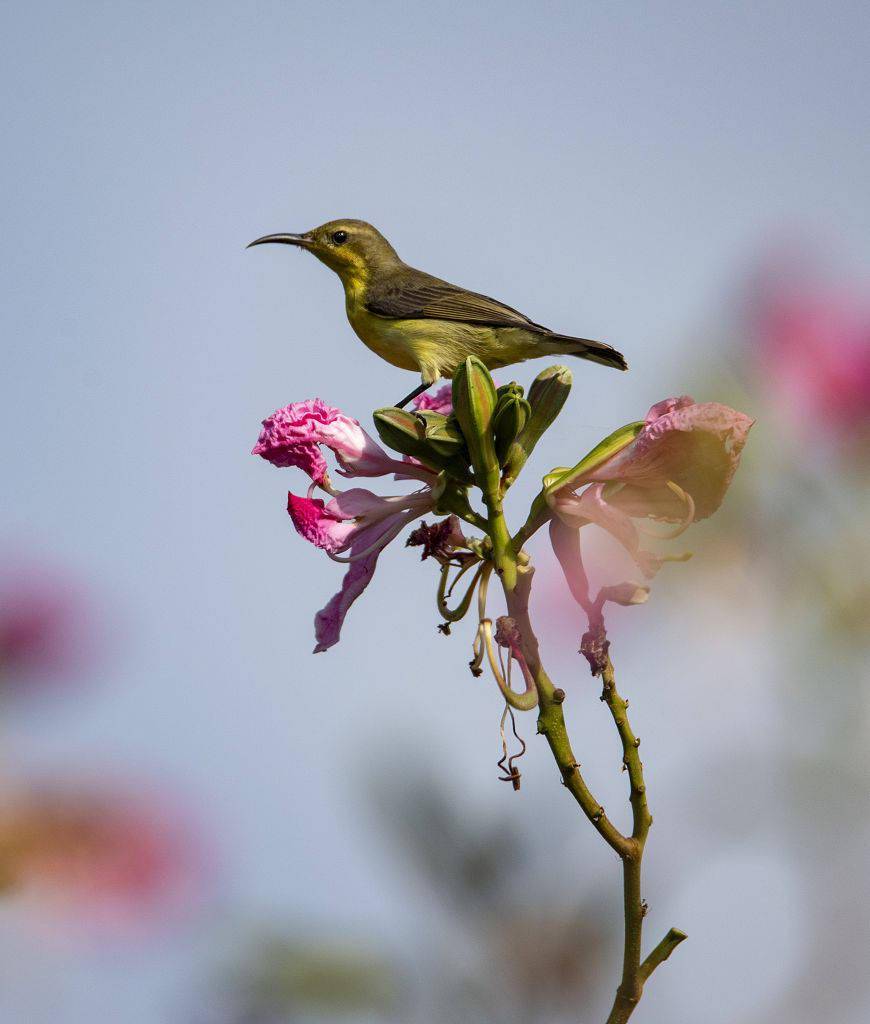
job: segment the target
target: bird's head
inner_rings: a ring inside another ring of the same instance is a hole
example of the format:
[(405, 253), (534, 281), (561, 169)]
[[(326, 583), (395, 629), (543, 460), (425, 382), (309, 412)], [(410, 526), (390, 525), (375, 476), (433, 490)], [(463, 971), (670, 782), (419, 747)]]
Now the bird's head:
[(274, 234), (261, 237), (250, 243), (249, 247), (267, 243), (276, 243), (292, 245), (308, 250), (322, 262), (335, 271), (345, 282), (364, 281), (372, 271), (398, 261), (398, 256), (388, 241), (371, 225), (363, 221), (351, 219), (342, 219), (328, 222), (302, 234)]

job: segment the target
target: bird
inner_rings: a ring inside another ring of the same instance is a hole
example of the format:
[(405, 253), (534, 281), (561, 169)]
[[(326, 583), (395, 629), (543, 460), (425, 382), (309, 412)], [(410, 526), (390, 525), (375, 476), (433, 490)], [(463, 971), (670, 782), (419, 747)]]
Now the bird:
[(249, 243), (248, 248), (265, 244), (285, 244), (307, 250), (339, 276), (345, 291), (346, 314), (351, 327), (369, 349), (395, 367), (420, 372), (421, 384), (397, 404), (400, 409), (442, 378), (451, 378), (468, 356), (476, 356), (491, 370), (540, 356), (568, 354), (622, 370), (628, 369), (624, 356), (607, 343), (557, 333), (537, 323), (515, 309), (488, 296), (459, 287), (404, 263), (388, 240), (372, 224), (356, 219), (332, 220), (307, 232), (268, 234)]

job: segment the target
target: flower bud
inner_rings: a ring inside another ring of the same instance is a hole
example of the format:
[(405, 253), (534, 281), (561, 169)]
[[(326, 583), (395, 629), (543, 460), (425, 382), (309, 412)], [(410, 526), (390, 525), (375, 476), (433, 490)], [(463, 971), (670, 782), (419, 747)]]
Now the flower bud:
[(447, 457), (454, 456), (462, 456), (466, 464), (469, 460), (464, 438), (455, 417), (442, 414), (438, 412), (425, 410), (415, 413), (422, 426), (425, 439), (434, 450)]
[(493, 547), (493, 561), (506, 591), (511, 592), (516, 585), (517, 573), (511, 538), (501, 511), (500, 467), (496, 454), (493, 433), (493, 421), (497, 403), (496, 390), (489, 372), (481, 360), (471, 356), (456, 371), (453, 378), (453, 409), (465, 438), (475, 475), (475, 482), (482, 492), (489, 516), (489, 532)]
[(376, 429), (382, 441), (397, 452), (418, 459), (426, 465), (446, 472), (466, 485), (470, 480), (467, 453), (462, 445), (462, 438), (448, 450), (450, 439), (445, 425), (443, 438), (433, 443), (426, 435), (426, 421), (421, 417), (440, 416), (434, 413), (414, 414), (394, 406), (375, 410), (373, 417)]
[(503, 464), (513, 443), (525, 426), (531, 414), (531, 407), (529, 402), (524, 398), (518, 396), (514, 393), (509, 393), (502, 396), (497, 405), (493, 421), (493, 429), (496, 453), (499, 462)]
[(373, 417), (376, 429), (382, 441), (390, 447), (401, 454), (419, 457), (424, 432), (416, 416), (399, 408), (389, 407), (375, 410)]
[(497, 403), (505, 397), (512, 395), (521, 398), (524, 396), (524, 388), (515, 381), (498, 387), (496, 393), (497, 399)]
[(496, 457), (492, 433), (492, 425), (497, 401), (496, 390), (489, 372), (481, 360), (471, 356), (456, 370), (453, 380), (453, 408), (464, 436), (478, 483), (485, 495), (497, 493), (499, 484), (499, 465)]
[(516, 478), (541, 437), (557, 417), (567, 399), (572, 383), (572, 373), (567, 367), (556, 365), (546, 369), (533, 381), (528, 394), (530, 413), (524, 426), (507, 452), (503, 462), (505, 479), (509, 485)]

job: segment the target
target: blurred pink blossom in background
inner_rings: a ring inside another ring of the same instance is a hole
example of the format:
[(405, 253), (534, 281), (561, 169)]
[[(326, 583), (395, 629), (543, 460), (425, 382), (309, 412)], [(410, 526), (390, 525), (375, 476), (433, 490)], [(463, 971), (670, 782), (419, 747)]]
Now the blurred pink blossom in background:
[(870, 423), (870, 297), (855, 290), (831, 285), (805, 270), (774, 269), (761, 274), (751, 312), (752, 337), (765, 387), (771, 389), (781, 412), (808, 434), (851, 432)]
[(174, 921), (193, 908), (202, 896), (207, 872), (206, 860), (190, 816), (155, 794), (132, 788), (62, 784), (53, 781), (4, 795), (0, 801), (0, 880), (7, 899), (14, 896), (34, 902), (55, 927), (118, 935), (134, 935)]
[(0, 569), (0, 683), (4, 692), (19, 695), (42, 692), (46, 685), (66, 682), (90, 663), (95, 655), (96, 637), (91, 608), (83, 590), (72, 579), (56, 569), (50, 569), (39, 563), (10, 558), (4, 560)]

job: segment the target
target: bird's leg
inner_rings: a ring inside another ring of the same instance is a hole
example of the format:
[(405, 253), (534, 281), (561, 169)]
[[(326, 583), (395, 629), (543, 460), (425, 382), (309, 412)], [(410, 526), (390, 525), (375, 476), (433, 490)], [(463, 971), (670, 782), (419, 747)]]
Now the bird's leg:
[(403, 399), (395, 404), (397, 408), (403, 408), (412, 400), (427, 390), (431, 386), (431, 382), (426, 382), (424, 381)]

